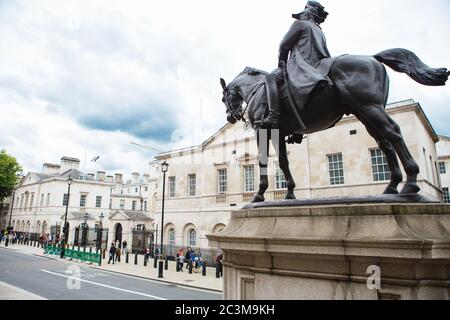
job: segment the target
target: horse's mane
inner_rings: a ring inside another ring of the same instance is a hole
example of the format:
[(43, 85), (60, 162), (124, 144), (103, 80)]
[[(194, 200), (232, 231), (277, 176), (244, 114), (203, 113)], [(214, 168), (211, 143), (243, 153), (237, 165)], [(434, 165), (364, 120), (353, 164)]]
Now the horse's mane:
[(245, 74), (252, 76), (261, 75), (268, 75), (269, 73), (265, 71), (261, 70), (251, 67), (246, 67), (238, 76)]

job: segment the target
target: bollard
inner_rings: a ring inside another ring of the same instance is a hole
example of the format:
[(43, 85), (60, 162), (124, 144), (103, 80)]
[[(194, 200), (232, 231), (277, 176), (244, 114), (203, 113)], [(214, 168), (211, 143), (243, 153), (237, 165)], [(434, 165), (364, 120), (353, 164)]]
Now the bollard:
[(73, 244), (72, 246), (72, 250), (75, 250), (75, 245)]
[(154, 268), (158, 268), (157, 267), (158, 256), (156, 254), (154, 257)]
[(189, 260), (188, 263), (189, 266), (188, 267), (189, 274), (192, 274), (193, 264), (192, 265), (192, 260)]
[(180, 266), (179, 268), (180, 263), (180, 259), (181, 258), (177, 257), (176, 264), (176, 272), (180, 272)]
[(216, 278), (220, 278), (220, 267), (219, 263), (216, 263)]
[(126, 263), (129, 263), (129, 252), (126, 252)]
[(164, 269), (167, 270), (168, 270), (168, 257), (166, 256), (165, 260)]
[(135, 253), (135, 257), (134, 264), (137, 265), (138, 263), (138, 259), (137, 252)]
[(91, 255), (92, 251), (92, 247), (89, 248), (89, 252)]
[(148, 266), (147, 265), (147, 258), (144, 254), (144, 267)]
[(104, 249), (102, 249), (102, 256), (104, 260), (105, 258), (106, 252), (106, 248)]
[(80, 245), (78, 245), (78, 251), (80, 251)]
[(163, 263), (164, 263), (161, 259), (159, 262), (159, 267), (158, 278), (163, 278)]
[(36, 240), (34, 240), (33, 243), (33, 247), (36, 247)]
[(83, 248), (83, 252), (86, 252), (86, 247), (84, 246)]
[(204, 262), (202, 268), (202, 276), (206, 276), (206, 262)]

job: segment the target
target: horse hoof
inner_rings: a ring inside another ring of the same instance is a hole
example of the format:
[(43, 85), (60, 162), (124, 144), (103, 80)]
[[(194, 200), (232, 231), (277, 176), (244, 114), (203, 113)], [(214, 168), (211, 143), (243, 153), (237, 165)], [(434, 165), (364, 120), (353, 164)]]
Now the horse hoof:
[(285, 200), (296, 200), (296, 198), (294, 194), (290, 193), (288, 193), (285, 198)]
[(265, 200), (265, 198), (264, 197), (259, 195), (255, 195), (255, 197), (253, 199), (251, 203), (257, 203), (264, 202)]
[(396, 188), (388, 186), (385, 190), (383, 194), (399, 194), (398, 190)]
[(401, 192), (401, 194), (415, 194), (419, 192), (420, 191), (420, 187), (416, 184), (412, 184), (406, 183)]

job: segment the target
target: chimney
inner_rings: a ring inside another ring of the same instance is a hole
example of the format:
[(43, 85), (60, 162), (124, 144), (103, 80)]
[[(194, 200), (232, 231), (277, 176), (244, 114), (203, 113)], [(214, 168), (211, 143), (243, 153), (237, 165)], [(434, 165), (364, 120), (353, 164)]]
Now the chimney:
[(61, 167), (60, 165), (48, 163), (44, 163), (43, 166), (43, 173), (51, 175), (56, 174), (54, 175), (59, 174)]
[(123, 182), (123, 175), (119, 173), (115, 173), (114, 178), (114, 182), (117, 184), (122, 184)]
[(105, 181), (111, 183), (114, 181), (113, 178), (113, 176), (109, 175), (107, 175)]
[(101, 171), (97, 171), (97, 181), (101, 181), (101, 182), (105, 181), (105, 172)]
[(63, 173), (71, 169), (79, 170), (80, 160), (76, 158), (73, 158), (64, 156), (61, 159), (60, 173)]
[(132, 176), (131, 182), (134, 183), (139, 183), (140, 174), (136, 172), (134, 172), (133, 171)]

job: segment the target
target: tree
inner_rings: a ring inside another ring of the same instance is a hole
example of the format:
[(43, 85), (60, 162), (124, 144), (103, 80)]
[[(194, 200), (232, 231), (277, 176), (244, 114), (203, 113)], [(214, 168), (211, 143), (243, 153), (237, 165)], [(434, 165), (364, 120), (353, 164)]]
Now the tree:
[(3, 148), (0, 152), (0, 203), (2, 203), (7, 197), (11, 196), (13, 190), (17, 182), (17, 174), (22, 171), (22, 167), (18, 163), (15, 157), (9, 156)]

